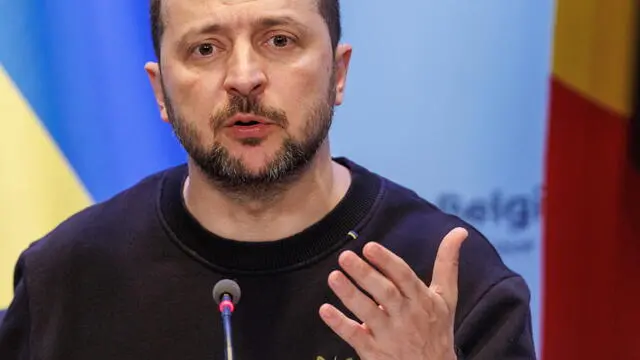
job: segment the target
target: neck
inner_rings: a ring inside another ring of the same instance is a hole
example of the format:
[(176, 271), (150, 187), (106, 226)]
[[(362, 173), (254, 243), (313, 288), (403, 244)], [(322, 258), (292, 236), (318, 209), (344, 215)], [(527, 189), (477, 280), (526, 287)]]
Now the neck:
[(351, 181), (349, 170), (331, 160), (327, 146), (322, 147), (315, 158), (299, 179), (285, 187), (275, 196), (257, 200), (240, 199), (236, 196), (226, 193), (212, 184), (196, 165), (189, 163), (189, 177), (185, 183), (184, 196), (187, 208), (203, 227), (219, 236), (234, 240), (251, 242), (277, 240), (296, 234), (320, 220), (336, 206), (347, 192)]

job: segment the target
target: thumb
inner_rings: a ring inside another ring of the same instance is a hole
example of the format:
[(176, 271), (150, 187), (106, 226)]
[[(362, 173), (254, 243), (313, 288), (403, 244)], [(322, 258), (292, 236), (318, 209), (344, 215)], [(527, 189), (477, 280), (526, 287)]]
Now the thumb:
[(443, 239), (439, 246), (434, 265), (432, 280), (430, 288), (443, 297), (445, 301), (451, 309), (454, 309), (457, 303), (458, 291), (459, 255), (462, 244), (468, 236), (468, 232), (463, 228), (458, 227), (450, 231)]

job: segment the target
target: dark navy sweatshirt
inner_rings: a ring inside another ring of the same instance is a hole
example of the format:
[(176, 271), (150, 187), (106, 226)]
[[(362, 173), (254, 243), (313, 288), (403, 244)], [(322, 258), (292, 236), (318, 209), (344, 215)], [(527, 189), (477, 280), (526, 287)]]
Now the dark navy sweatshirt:
[(360, 254), (365, 243), (377, 241), (403, 258), (428, 285), (438, 246), (445, 234), (458, 225), (464, 227), (471, 233), (461, 249), (458, 305), (455, 318), (455, 344), (462, 359), (535, 359), (529, 304), (530, 292), (523, 278), (506, 267), (490, 242), (474, 228), (457, 217), (446, 214), (413, 192), (347, 159), (335, 159), (350, 169), (353, 180), (347, 194), (337, 206), (321, 220), (298, 234), (276, 241), (249, 243), (222, 238), (207, 231), (186, 210), (181, 191), (188, 169), (183, 165), (155, 174), (108, 200), (92, 206), (72, 216), (22, 253), (16, 266), (14, 298), (0, 327), (0, 359), (76, 360), (178, 359), (183, 360), (224, 359), (223, 330), (217, 305), (212, 296), (213, 284), (224, 278), (233, 279), (241, 286), (242, 296), (232, 317), (235, 358), (239, 360), (293, 359), (298, 360), (358, 359), (357, 353), (328, 328), (318, 315), (318, 308), (327, 301), (353, 317), (327, 286), (329, 272), (339, 268), (336, 257), (346, 249)]

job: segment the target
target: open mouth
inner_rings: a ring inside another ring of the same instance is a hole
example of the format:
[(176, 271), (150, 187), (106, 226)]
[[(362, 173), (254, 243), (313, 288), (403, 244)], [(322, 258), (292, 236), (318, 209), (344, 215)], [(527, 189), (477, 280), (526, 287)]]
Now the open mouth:
[(258, 121), (253, 120), (251, 121), (236, 121), (234, 124), (234, 126), (252, 126), (262, 124), (262, 123)]

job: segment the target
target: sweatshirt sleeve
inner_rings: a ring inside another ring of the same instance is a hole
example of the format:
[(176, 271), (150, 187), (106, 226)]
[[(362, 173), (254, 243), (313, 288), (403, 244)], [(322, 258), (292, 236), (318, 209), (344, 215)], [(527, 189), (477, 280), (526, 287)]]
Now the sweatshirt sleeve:
[(27, 290), (24, 277), (23, 278), (24, 263), (22, 257), (16, 268), (14, 283), (14, 297), (0, 325), (0, 359), (5, 360), (28, 360), (30, 356), (29, 351), (30, 318)]
[(488, 289), (462, 321), (455, 335), (459, 360), (531, 360), (536, 358), (531, 321), (530, 302), (530, 292), (523, 278), (519, 276), (513, 276), (502, 280)]

